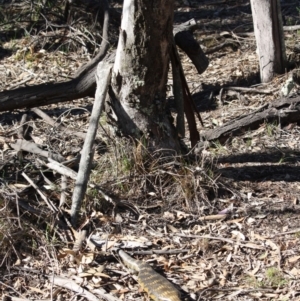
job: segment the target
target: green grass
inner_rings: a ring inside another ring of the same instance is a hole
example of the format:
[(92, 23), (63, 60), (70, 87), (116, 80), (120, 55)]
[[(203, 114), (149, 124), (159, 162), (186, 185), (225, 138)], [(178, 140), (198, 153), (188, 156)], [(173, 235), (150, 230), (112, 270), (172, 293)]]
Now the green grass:
[(266, 269), (265, 274), (262, 280), (259, 280), (254, 277), (256, 276), (250, 276), (246, 277), (245, 282), (251, 287), (256, 288), (260, 288), (273, 287), (280, 288), (287, 285), (288, 284), (288, 280), (284, 278), (284, 273), (283, 275), (282, 271), (275, 267), (270, 267)]
[(266, 283), (273, 287), (281, 287), (285, 286), (288, 282), (284, 277), (283, 273), (279, 269), (274, 267), (271, 267), (267, 269), (265, 273), (266, 277)]

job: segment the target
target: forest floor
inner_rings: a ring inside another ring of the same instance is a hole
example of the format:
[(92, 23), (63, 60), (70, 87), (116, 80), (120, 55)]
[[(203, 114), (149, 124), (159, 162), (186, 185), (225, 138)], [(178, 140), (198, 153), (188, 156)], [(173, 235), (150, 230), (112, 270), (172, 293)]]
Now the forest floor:
[[(6, 300), (80, 300), (98, 298), (110, 300), (144, 300), (146, 295), (118, 260), (115, 251), (121, 248), (140, 260), (147, 261), (158, 271), (166, 276), (182, 292), (182, 300), (300, 300), (300, 124), (262, 123), (259, 128), (229, 139), (223, 144), (217, 141), (201, 145), (198, 151), (169, 159), (149, 154), (141, 144), (135, 146), (125, 138), (114, 138), (105, 116), (102, 117), (97, 135), (93, 169), (81, 216), (81, 229), (88, 225), (89, 236), (77, 252), (74, 248), (75, 231), (67, 222), (75, 179), (59, 175), (46, 163), (48, 154), (60, 154), (75, 171), (78, 166), (78, 157), (84, 142), (79, 133), (86, 132), (94, 98), (86, 98), (66, 103), (39, 108), (57, 123), (49, 125), (49, 119), (39, 117), (36, 111), (28, 110), (0, 113), (0, 185), (0, 296), (6, 296)], [(289, 73), (274, 78), (272, 82), (263, 85), (259, 83), (259, 69), (249, 0), (215, 1), (186, 0), (176, 4), (175, 23), (179, 24), (193, 18), (200, 25), (194, 34), (205, 52), (226, 42), (226, 46), (208, 55), (210, 63), (207, 71), (199, 75), (189, 59), (180, 52), (184, 69), (191, 92), (204, 122), (204, 128), (198, 125), (200, 132), (222, 126), (227, 122), (248, 114), (280, 98), (281, 88), (289, 77)], [(78, 48), (64, 38), (64, 46), (54, 51), (41, 31), (33, 29), (25, 35), (15, 29), (15, 36), (8, 35), (7, 21), (0, 19), (0, 31), (3, 35), (0, 45), (0, 90), (9, 89), (52, 81), (63, 81), (71, 77), (76, 69), (92, 58), (91, 45), (98, 46), (99, 33), (94, 35), (95, 45), (91, 33), (79, 34), (74, 29), (71, 39), (86, 43)], [(285, 25), (300, 25), (300, 6), (298, 1), (287, 0), (281, 2)], [(300, 30), (285, 30), (285, 39), (288, 59), (296, 47), (300, 48)], [(31, 144), (28, 152), (21, 151), (17, 141), (22, 138), (39, 146), (38, 152)], [(122, 206), (115, 206), (103, 198), (97, 185), (115, 200), (121, 202)], [(289, 97), (299, 96), (299, 87), (295, 86)], [(256, 88), (252, 91), (237, 91), (236, 87)], [(77, 283), (92, 295), (78, 291)], [(67, 286), (59, 277), (67, 279), (72, 283)], [(168, 99), (172, 109), (172, 93)]]

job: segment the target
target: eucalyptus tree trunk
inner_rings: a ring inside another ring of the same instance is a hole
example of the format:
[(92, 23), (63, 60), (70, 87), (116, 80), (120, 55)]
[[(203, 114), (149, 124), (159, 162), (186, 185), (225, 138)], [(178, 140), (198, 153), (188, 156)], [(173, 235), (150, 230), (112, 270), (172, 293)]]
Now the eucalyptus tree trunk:
[(275, 74), (281, 74), (285, 72), (286, 62), (286, 58), (284, 38), (280, 5), (279, 0), (251, 0), (252, 13), (253, 17), (254, 29), (256, 39), (258, 55), (259, 55), (260, 73), (261, 81), (264, 83), (271, 81)]
[(111, 87), (109, 93), (111, 105), (121, 125), (123, 134), (138, 138), (145, 137), (148, 143), (147, 147), (153, 150), (161, 148), (178, 151), (180, 148), (176, 131), (169, 117), (166, 113), (166, 87), (169, 64), (169, 55), (172, 42), (173, 10), (173, 0), (124, 0), (123, 11), (119, 40), (115, 61), (112, 74)]

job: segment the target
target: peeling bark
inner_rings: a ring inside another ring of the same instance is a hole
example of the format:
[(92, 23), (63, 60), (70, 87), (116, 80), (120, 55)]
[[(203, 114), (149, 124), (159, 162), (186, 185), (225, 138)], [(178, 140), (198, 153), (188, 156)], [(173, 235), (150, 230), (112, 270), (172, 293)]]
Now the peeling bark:
[(123, 6), (123, 14), (117, 51), (112, 77), (112, 88), (110, 92), (112, 106), (116, 115), (121, 122), (122, 130), (124, 134), (137, 138), (145, 136), (150, 143), (149, 147), (153, 149), (164, 148), (175, 150), (180, 150), (176, 131), (165, 112), (166, 100), (166, 87), (169, 62), (169, 55), (172, 42), (173, 4), (173, 0), (125, 0)]

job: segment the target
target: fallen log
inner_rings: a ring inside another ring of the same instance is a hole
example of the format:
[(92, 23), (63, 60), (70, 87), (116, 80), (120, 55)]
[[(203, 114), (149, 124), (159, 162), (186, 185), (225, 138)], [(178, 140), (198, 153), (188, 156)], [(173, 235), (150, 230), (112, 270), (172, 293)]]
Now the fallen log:
[[(17, 109), (37, 107), (52, 104), (69, 101), (89, 96), (94, 97), (96, 89), (96, 84), (95, 75), (98, 63), (103, 60), (110, 62), (114, 60), (114, 51), (107, 58), (107, 53), (109, 46), (108, 39), (109, 9), (108, 4), (104, 12), (103, 37), (99, 52), (97, 56), (85, 65), (75, 72), (75, 77), (71, 80), (64, 82), (40, 84), (39, 85), (23, 87), (12, 90), (0, 92), (0, 112), (13, 110)], [(188, 31), (195, 29), (195, 22), (191, 20), (183, 24), (174, 27), (175, 40), (191, 59), (199, 72), (204, 72), (208, 65), (208, 61), (201, 48)]]
[(251, 114), (248, 114), (228, 122), (223, 125), (219, 127), (202, 132), (201, 135), (204, 139), (208, 141), (219, 140), (219, 142), (224, 143), (228, 138), (240, 135), (250, 130), (256, 129), (262, 124), (266, 122), (270, 123), (272, 122), (276, 122), (281, 125), (289, 123), (300, 122), (300, 97), (296, 97), (294, 98), (282, 98), (270, 103), (267, 107), (265, 106), (260, 110), (256, 111)]
[(106, 56), (109, 47), (108, 36), (109, 14), (109, 8), (108, 3), (104, 1), (106, 3), (105, 8), (103, 11), (104, 19), (102, 26), (103, 30), (102, 34), (103, 38), (100, 46), (100, 50), (96, 57), (85, 65), (84, 68), (80, 68), (75, 74), (75, 77), (71, 80), (65, 82), (40, 84), (39, 85), (23, 87), (7, 91), (0, 92), (0, 112), (17, 109), (25, 108), (29, 108), (63, 102), (72, 100), (88, 96), (94, 97), (96, 88), (95, 74), (98, 63)]

